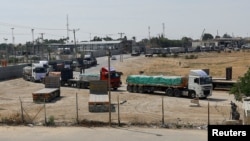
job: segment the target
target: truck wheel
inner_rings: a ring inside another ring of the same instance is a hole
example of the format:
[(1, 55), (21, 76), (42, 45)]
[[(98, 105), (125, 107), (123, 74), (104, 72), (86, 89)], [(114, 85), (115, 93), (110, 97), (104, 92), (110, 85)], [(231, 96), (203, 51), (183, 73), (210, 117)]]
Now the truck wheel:
[(166, 90), (165, 94), (169, 96), (174, 96), (173, 90), (170, 88), (166, 89)]
[(138, 87), (138, 92), (140, 93), (144, 93), (144, 88), (141, 86)]
[(61, 81), (61, 86), (64, 86), (65, 84), (65, 82), (63, 81)]
[(196, 93), (194, 91), (190, 91), (189, 93), (189, 97), (192, 99), (196, 98)]
[(31, 82), (35, 82), (35, 80), (32, 76), (30, 80)]
[(137, 93), (138, 91), (138, 87), (137, 86), (133, 86), (133, 92)]
[(181, 95), (181, 91), (178, 89), (174, 89), (174, 96), (176, 97), (180, 97)]
[(132, 92), (132, 89), (130, 85), (127, 85), (127, 90), (128, 92)]
[(77, 88), (81, 88), (81, 84), (79, 83), (77, 83), (76, 86)]

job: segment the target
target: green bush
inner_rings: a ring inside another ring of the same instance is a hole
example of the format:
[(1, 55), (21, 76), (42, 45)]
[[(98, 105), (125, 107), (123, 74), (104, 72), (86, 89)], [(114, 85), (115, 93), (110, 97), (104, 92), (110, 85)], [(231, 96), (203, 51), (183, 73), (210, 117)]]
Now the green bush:
[(54, 116), (49, 116), (49, 118), (47, 124), (49, 126), (54, 126), (55, 124), (54, 120)]

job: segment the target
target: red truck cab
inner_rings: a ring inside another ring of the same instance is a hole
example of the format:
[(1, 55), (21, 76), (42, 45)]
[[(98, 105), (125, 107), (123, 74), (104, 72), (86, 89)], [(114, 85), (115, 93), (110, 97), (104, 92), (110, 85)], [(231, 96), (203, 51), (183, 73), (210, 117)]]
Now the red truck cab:
[(110, 72), (110, 81), (111, 85), (110, 86), (113, 90), (117, 90), (120, 86), (121, 88), (122, 83), (121, 78), (122, 72), (118, 72), (112, 67), (110, 67), (110, 69), (107, 67), (102, 67), (100, 71), (100, 80), (107, 80), (108, 82), (109, 70)]

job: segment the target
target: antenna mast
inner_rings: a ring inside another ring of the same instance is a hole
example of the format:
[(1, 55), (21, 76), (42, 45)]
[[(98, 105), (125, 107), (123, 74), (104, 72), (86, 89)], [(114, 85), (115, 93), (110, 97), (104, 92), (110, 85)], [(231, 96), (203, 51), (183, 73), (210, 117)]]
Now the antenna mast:
[(162, 26), (163, 24), (163, 34), (162, 35), (164, 39), (165, 37), (165, 24), (163, 22)]
[(67, 43), (69, 40), (69, 27), (68, 18), (68, 14), (67, 17), (67, 25), (66, 23), (67, 29)]

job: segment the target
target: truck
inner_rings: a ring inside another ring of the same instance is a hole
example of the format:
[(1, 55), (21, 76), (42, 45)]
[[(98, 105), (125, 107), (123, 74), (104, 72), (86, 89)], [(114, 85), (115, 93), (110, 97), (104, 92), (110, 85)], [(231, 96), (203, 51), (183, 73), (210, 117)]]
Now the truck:
[(186, 96), (190, 98), (206, 98), (212, 95), (212, 83), (211, 76), (209, 76), (204, 70), (200, 70), (198, 69), (196, 70), (190, 70), (189, 75), (187, 76), (170, 76), (158, 75), (154, 76), (144, 75), (128, 75), (126, 79), (127, 86), (127, 90), (128, 92), (137, 93), (153, 93), (156, 91), (163, 92), (168, 96), (172, 96), (179, 97)]
[(54, 76), (46, 76), (44, 80), (44, 83), (45, 87), (32, 93), (33, 101), (33, 102), (37, 103), (44, 102), (50, 102), (55, 99), (59, 97), (60, 97), (60, 77)]
[(67, 86), (81, 88), (89, 88), (90, 84), (90, 81), (103, 80), (109, 81), (108, 80), (108, 75), (110, 70), (110, 86), (113, 90), (117, 90), (122, 84), (121, 78), (122, 72), (119, 72), (117, 71), (112, 67), (111, 66), (109, 70), (108, 67), (103, 67), (100, 69), (100, 73), (80, 73), (78, 77), (79, 78), (74, 78), (73, 71), (72, 69), (65, 69), (61, 70), (60, 75), (61, 86)]
[(33, 64), (24, 67), (23, 70), (22, 75), (24, 80), (35, 82), (42, 82), (45, 77), (47, 73), (47, 68), (43, 65), (45, 64), (37, 63), (31, 63)]

